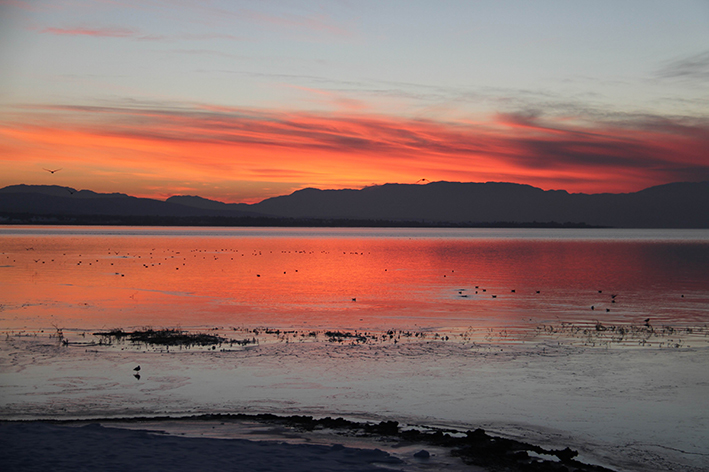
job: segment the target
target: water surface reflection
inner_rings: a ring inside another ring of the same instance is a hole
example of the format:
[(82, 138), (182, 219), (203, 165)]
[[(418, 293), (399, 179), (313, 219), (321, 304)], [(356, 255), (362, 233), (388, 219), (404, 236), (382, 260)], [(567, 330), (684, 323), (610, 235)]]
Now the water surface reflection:
[(709, 237), (702, 231), (543, 230), (311, 229), (226, 228), (4, 227), (0, 233), (0, 283), (2, 287), (2, 329), (62, 327), (81, 329), (152, 326), (156, 327), (255, 326), (348, 329), (397, 329), (467, 327), (515, 327), (564, 322), (641, 323), (648, 317), (656, 323), (699, 325), (707, 322), (709, 307)]

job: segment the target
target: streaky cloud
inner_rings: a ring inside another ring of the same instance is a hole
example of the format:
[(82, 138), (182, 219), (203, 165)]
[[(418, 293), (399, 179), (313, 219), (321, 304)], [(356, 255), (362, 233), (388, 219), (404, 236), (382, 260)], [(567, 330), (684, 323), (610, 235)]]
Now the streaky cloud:
[(0, 145), (3, 134), (29, 148), (43, 143), (69, 146), (67, 153), (105, 153), (106, 159), (131, 158), (131, 167), (136, 173), (150, 161), (151, 173), (165, 165), (189, 173), (192, 168), (206, 179), (239, 170), (258, 180), (270, 176), (322, 185), (342, 181), (343, 175), (354, 176), (350, 182), (406, 181), (425, 174), (428, 180), (511, 180), (559, 187), (571, 181), (573, 191), (617, 190), (622, 184), (641, 188), (665, 182), (709, 180), (709, 163), (705, 160), (709, 143), (709, 123), (705, 120), (642, 114), (610, 115), (604, 119), (586, 116), (559, 116), (556, 110), (548, 116), (543, 109), (529, 109), (497, 114), (496, 119), (486, 122), (446, 121), (346, 111), (332, 113), (201, 105), (136, 102), (119, 106), (37, 105), (21, 107), (13, 120), (0, 129)]
[(86, 36), (101, 37), (120, 38), (131, 37), (137, 35), (134, 30), (123, 28), (112, 28), (108, 27), (100, 28), (92, 28), (80, 27), (68, 28), (48, 27), (41, 30), (42, 33), (70, 36)]
[(221, 40), (239, 41), (244, 40), (244, 37), (230, 34), (217, 34), (215, 33), (203, 34), (181, 33), (168, 35), (156, 34), (144, 34), (137, 30), (127, 28), (115, 27), (73, 27), (69, 28), (51, 27), (47, 27), (39, 31), (42, 33), (63, 36), (82, 36), (112, 38), (127, 38), (142, 41), (170, 42), (179, 41), (198, 41)]
[(657, 72), (658, 77), (663, 78), (680, 78), (706, 81), (709, 77), (709, 50), (701, 53), (675, 60), (667, 64)]

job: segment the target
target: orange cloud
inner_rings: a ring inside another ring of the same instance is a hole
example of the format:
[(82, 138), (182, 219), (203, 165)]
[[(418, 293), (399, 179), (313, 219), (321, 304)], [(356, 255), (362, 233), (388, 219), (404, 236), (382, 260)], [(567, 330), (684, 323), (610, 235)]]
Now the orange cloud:
[(170, 194), (170, 189), (192, 188), (225, 201), (254, 201), (308, 186), (323, 188), (359, 187), (388, 182), (412, 183), (420, 179), (460, 181), (508, 181), (579, 192), (627, 192), (670, 181), (709, 180), (705, 151), (709, 146), (709, 126), (643, 117), (621, 122), (580, 123), (572, 119), (545, 119), (531, 115), (501, 115), (489, 123), (447, 122), (358, 113), (318, 113), (205, 106), (152, 108), (133, 107), (48, 106), (23, 108), (0, 127), (0, 144), (8, 170), (0, 179), (2, 185), (24, 182), (41, 167), (54, 166), (65, 167), (64, 178), (74, 175), (87, 188), (125, 192), (145, 196)]

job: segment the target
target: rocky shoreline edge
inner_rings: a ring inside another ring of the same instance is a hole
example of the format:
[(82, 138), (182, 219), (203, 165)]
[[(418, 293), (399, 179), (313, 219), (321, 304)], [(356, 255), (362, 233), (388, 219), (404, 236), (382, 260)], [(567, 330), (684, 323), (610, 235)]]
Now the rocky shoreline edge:
[(275, 425), (299, 433), (327, 430), (336, 436), (381, 439), (409, 446), (414, 445), (418, 451), (413, 456), (424, 461), (430, 456), (427, 447), (449, 450), (451, 456), (459, 458), (466, 465), (492, 472), (504, 471), (599, 472), (614, 472), (610, 469), (599, 465), (583, 463), (576, 459), (578, 452), (568, 447), (561, 449), (547, 449), (533, 444), (492, 435), (480, 428), (465, 431), (452, 429), (410, 425), (403, 426), (396, 421), (362, 422), (330, 417), (319, 418), (303, 415), (281, 416), (267, 413), (257, 414), (207, 414), (181, 417), (167, 416), (94, 419), (89, 420), (1, 421), (0, 425), (39, 423), (54, 425), (74, 425), (91, 423), (83, 427), (115, 424), (169, 421), (181, 421), (222, 423), (231, 422), (254, 422), (266, 425)]

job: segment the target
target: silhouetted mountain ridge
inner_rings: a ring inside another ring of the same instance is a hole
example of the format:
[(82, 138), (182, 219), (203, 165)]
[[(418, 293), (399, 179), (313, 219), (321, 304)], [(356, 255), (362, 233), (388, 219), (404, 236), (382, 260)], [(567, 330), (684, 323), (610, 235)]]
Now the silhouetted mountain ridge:
[(194, 208), (197, 208), (205, 210), (230, 211), (248, 211), (251, 207), (247, 204), (230, 204), (208, 199), (198, 196), (190, 196), (178, 195), (167, 198), (166, 202), (178, 204)]
[(66, 197), (70, 195), (75, 199), (80, 198), (134, 198), (122, 193), (99, 193), (89, 190), (82, 190), (78, 191), (73, 188), (54, 185), (32, 185), (20, 184), (10, 186), (0, 189), (0, 193), (16, 193), (39, 194), (58, 197)]
[(0, 211), (6, 214), (61, 215), (113, 215), (169, 217), (275, 218), (286, 219), (311, 220), (415, 222), (421, 224), (483, 225), (504, 222), (521, 225), (544, 222), (631, 228), (709, 228), (709, 182), (690, 182), (666, 184), (631, 193), (617, 194), (571, 194), (563, 190), (543, 190), (529, 185), (494, 182), (481, 183), (434, 182), (423, 185), (411, 184), (387, 184), (360, 189), (326, 190), (306, 188), (287, 195), (267, 199), (257, 204), (229, 204), (196, 196), (173, 196), (164, 201), (132, 197), (122, 194), (100, 194), (86, 190), (78, 191), (69, 187), (18, 185), (0, 189)]
[(0, 212), (17, 214), (21, 213), (46, 216), (57, 215), (97, 215), (130, 216), (187, 217), (212, 216), (234, 217), (253, 216), (260, 216), (245, 211), (223, 210), (210, 210), (197, 208), (176, 203), (144, 198), (134, 197), (119, 193), (102, 194), (87, 190), (78, 191), (70, 187), (35, 185), (26, 185), (22, 184), (6, 187), (0, 190)]
[(665, 184), (634, 193), (620, 194), (571, 194), (563, 190), (544, 190), (527, 185), (495, 182), (478, 183), (434, 182), (425, 185), (391, 184), (369, 187), (359, 190), (321, 190), (309, 188), (297, 191), (290, 195), (272, 198), (251, 206), (258, 212), (271, 215), (304, 218), (332, 218), (420, 220), (435, 222), (550, 222), (570, 222), (601, 226), (626, 227), (672, 227), (709, 228), (709, 182)]

